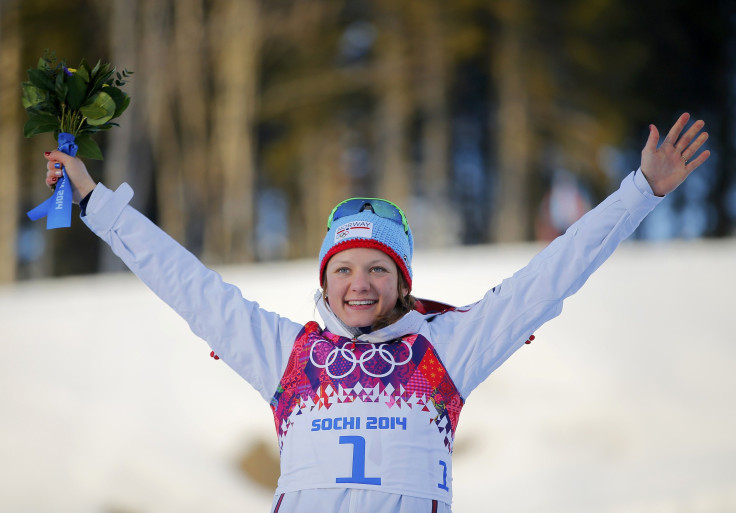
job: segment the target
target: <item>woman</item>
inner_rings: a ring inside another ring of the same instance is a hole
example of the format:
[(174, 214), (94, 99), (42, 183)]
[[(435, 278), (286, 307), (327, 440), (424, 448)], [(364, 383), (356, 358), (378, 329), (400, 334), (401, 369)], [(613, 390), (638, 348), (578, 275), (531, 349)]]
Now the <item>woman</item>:
[(403, 212), (389, 201), (372, 198), (352, 198), (337, 205), (330, 214), (319, 258), (319, 278), (322, 290), (315, 298), (325, 329), (313, 322), (302, 325), (261, 309), (220, 278), (128, 204), (133, 192), (125, 183), (115, 193), (92, 180), (81, 161), (58, 152), (48, 152), (47, 185), (54, 185), (64, 165), (86, 224), (101, 237), (150, 288), (185, 318), (194, 332), (209, 343), (213, 351), (260, 392), (273, 411), (281, 455), (281, 475), (271, 511), (368, 511), (425, 512), (450, 511), (452, 488), (452, 447), (460, 411), (470, 392), (531, 337), (542, 324), (560, 313), (563, 299), (574, 293), (659, 202), (710, 156), (708, 151), (695, 155), (708, 138), (699, 120), (683, 133), (690, 116), (683, 113), (658, 149), (659, 131), (651, 124), (640, 167), (624, 179), (620, 188), (537, 255), (527, 266), (488, 292), (479, 302), (457, 309), (412, 298), (413, 235)]

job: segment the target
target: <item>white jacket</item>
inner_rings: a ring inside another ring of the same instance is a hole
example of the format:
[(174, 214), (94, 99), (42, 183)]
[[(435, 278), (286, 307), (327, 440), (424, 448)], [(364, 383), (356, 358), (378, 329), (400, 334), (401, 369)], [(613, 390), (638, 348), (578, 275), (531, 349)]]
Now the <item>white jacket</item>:
[[(316, 305), (325, 324), (326, 333), (312, 325), (307, 327), (260, 308), (257, 303), (244, 299), (239, 289), (228, 283), (128, 204), (134, 193), (126, 183), (114, 192), (98, 184), (88, 203), (83, 221), (100, 236), (137, 276), (188, 322), (193, 332), (206, 341), (218, 356), (258, 390), (274, 411), (281, 450), (281, 476), (274, 500), (274, 511), (450, 511), (452, 489), (451, 453), (458, 412), (468, 395), (531, 336), (542, 324), (561, 313), (563, 300), (578, 290), (587, 279), (634, 230), (658, 202), (640, 170), (627, 175), (620, 188), (532, 259), (531, 263), (489, 291), (478, 303), (440, 314), (422, 314), (414, 310), (389, 327), (355, 337), (318, 296)], [(428, 359), (446, 380), (434, 388), (411, 378), (410, 373), (429, 379)], [(292, 353), (296, 343), (302, 357)], [(428, 357), (419, 362), (419, 350)], [(400, 386), (386, 386), (388, 379)], [(283, 390), (293, 386), (291, 395)]]

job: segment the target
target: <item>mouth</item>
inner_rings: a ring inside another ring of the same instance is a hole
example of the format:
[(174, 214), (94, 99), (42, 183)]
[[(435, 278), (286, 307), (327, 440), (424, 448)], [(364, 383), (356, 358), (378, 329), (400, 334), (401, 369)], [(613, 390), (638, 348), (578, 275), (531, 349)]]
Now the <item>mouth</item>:
[(375, 300), (348, 300), (346, 302), (348, 306), (368, 306), (376, 304), (378, 302)]

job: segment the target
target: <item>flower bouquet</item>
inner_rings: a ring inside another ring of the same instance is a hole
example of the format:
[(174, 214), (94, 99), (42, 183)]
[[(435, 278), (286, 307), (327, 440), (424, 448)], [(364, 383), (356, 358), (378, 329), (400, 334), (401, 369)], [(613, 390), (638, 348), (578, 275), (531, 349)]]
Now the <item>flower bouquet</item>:
[[(37, 67), (28, 70), (29, 81), (22, 84), (22, 102), (29, 118), (24, 127), (24, 136), (28, 137), (52, 131), (58, 142), (58, 150), (70, 155), (102, 160), (102, 152), (91, 136), (96, 133), (119, 125), (111, 121), (123, 114), (130, 102), (130, 98), (121, 88), (132, 73), (126, 69), (119, 73), (108, 63), (98, 62), (93, 68), (83, 59), (76, 69), (67, 67), (64, 61), (57, 62), (55, 55), (47, 52), (39, 61)], [(29, 212), (28, 216), (33, 220), (47, 216), (47, 229), (71, 226), (71, 195), (66, 174), (62, 167), (62, 176), (57, 183), (54, 193), (49, 199)]]

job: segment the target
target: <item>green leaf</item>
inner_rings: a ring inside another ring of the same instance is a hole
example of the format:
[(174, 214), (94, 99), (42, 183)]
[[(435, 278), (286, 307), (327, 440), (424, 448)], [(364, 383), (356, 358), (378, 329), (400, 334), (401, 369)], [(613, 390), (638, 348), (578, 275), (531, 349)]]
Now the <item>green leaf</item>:
[(27, 71), (30, 82), (34, 85), (39, 88), (53, 93), (55, 90), (54, 83), (51, 76), (43, 71), (35, 68), (32, 68)]
[(52, 71), (56, 60), (56, 56), (54, 52), (49, 53), (48, 48), (43, 55), (39, 60), (37, 66), (38, 70)]
[(106, 71), (101, 69), (98, 73), (91, 76), (90, 81), (90, 93), (94, 93), (102, 90), (104, 86), (110, 79), (114, 71), (115, 70), (108, 70)]
[(101, 125), (112, 119), (113, 116), (116, 110), (116, 105), (112, 97), (104, 92), (99, 92), (92, 97), (85, 105), (80, 108), (80, 112), (87, 118), (87, 123), (93, 126)]
[(78, 147), (77, 156), (98, 160), (103, 160), (103, 156), (100, 148), (96, 142), (88, 135), (79, 135), (75, 138), (75, 142)]
[(130, 103), (130, 97), (123, 91), (116, 87), (107, 87), (103, 90), (112, 97), (115, 102), (116, 106), (115, 112), (113, 118), (119, 117), (126, 109)]
[(70, 108), (77, 111), (83, 104), (87, 94), (87, 85), (82, 77), (81, 77), (76, 73), (72, 77), (68, 77), (68, 87), (67, 102)]
[(80, 62), (79, 69), (83, 69), (86, 71), (85, 72), (86, 80), (89, 81), (89, 77), (91, 76), (91, 69), (89, 65), (86, 60), (86, 59), (82, 58)]
[(48, 96), (48, 93), (29, 82), (25, 82), (21, 84), (22, 90), (22, 102), (24, 109), (37, 108), (41, 106), (46, 100)]
[(45, 113), (38, 113), (29, 117), (29, 119), (24, 126), (24, 136), (28, 138), (42, 133), (51, 132), (58, 129), (59, 125), (59, 121), (55, 116)]
[(57, 73), (55, 84), (55, 92), (60, 102), (63, 103), (66, 101), (66, 97), (68, 92), (68, 87), (64, 79), (66, 76), (65, 72), (60, 68)]
[(98, 72), (101, 66), (102, 65), (101, 60), (98, 60), (96, 64), (90, 73), (90, 77), (94, 77)]
[(122, 104), (117, 104), (116, 112), (115, 113), (114, 117), (117, 117), (121, 115), (128, 107), (130, 103), (131, 99), (127, 94), (123, 93), (125, 95)]
[(48, 97), (42, 102), (36, 105), (30, 107), (26, 109), (26, 113), (28, 114), (29, 118), (37, 114), (41, 113), (51, 115), (58, 119), (61, 117), (62, 112), (59, 105), (50, 96), (46, 96)]
[(82, 62), (75, 73), (75, 76), (79, 76), (85, 83), (85, 84), (89, 82), (90, 78), (89, 74), (89, 70), (85, 67), (87, 65), (86, 64), (83, 60)]
[(103, 76), (115, 70), (110, 69), (110, 63), (103, 63), (102, 61), (98, 61), (97, 63), (90, 73), (90, 77), (94, 80), (101, 76)]
[(108, 130), (114, 126), (119, 126), (119, 124), (111, 122), (110, 122), (105, 123), (105, 124), (92, 127), (90, 126), (86, 128), (84, 132), (86, 133), (90, 133), (90, 134), (105, 130)]

